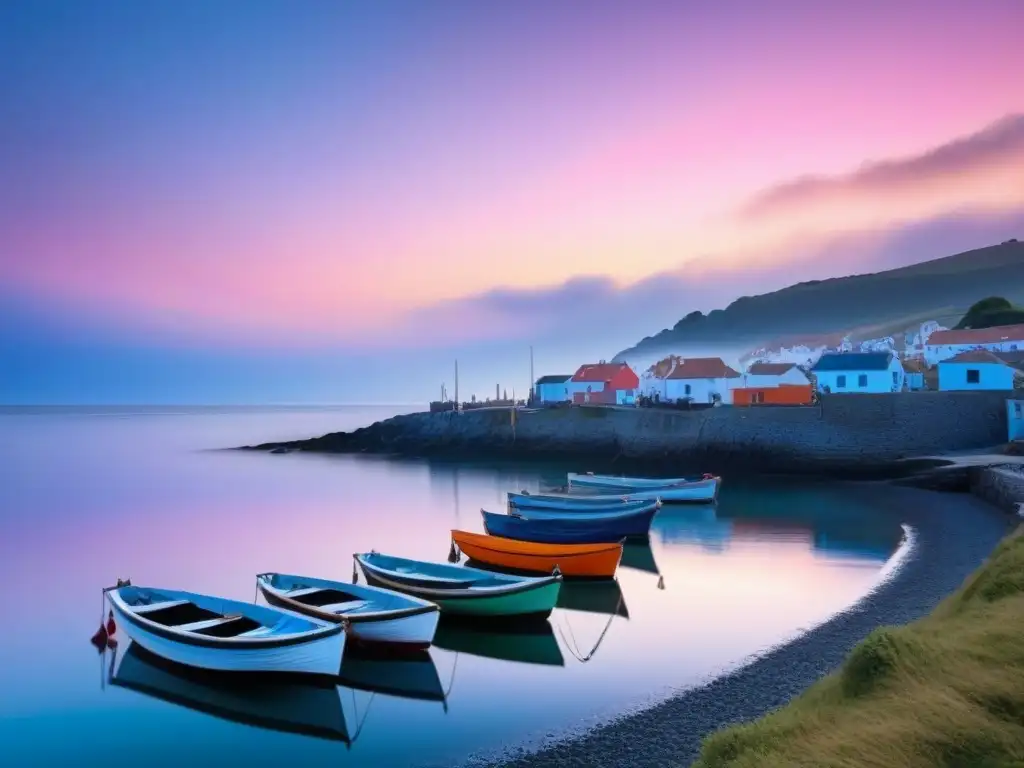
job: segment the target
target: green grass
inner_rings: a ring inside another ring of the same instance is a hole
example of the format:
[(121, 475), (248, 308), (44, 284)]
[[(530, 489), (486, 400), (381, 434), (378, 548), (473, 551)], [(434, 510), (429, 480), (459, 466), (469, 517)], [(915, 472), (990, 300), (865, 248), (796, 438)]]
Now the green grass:
[(926, 768), (1004, 768), (1024, 766), (1024, 536), (1019, 529), (999, 545), (987, 562), (929, 616), (902, 628), (879, 628), (855, 648), (838, 672), (824, 679), (788, 705), (752, 723), (729, 728), (707, 737), (695, 768)]

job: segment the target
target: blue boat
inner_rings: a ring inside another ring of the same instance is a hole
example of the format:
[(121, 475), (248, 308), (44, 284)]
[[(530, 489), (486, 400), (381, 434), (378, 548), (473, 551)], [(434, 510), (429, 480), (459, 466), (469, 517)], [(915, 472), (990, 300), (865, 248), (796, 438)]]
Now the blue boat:
[(519, 494), (509, 493), (509, 507), (515, 509), (527, 509), (531, 511), (544, 509), (560, 512), (635, 512), (657, 504), (657, 499), (650, 500), (610, 499), (606, 497), (596, 500), (585, 497), (572, 497), (532, 496), (528, 494)]
[(563, 499), (508, 493), (509, 507), (514, 510), (523, 510), (525, 514), (536, 517), (543, 513), (547, 516), (555, 516), (564, 514), (575, 515), (582, 513), (599, 515), (604, 514), (614, 515), (641, 512), (660, 507), (660, 501), (656, 499), (648, 501), (643, 500), (629, 501), (622, 500), (615, 502), (603, 501), (595, 502), (585, 498), (567, 498)]
[(608, 543), (634, 537), (647, 537), (653, 519), (659, 507), (653, 506), (647, 510), (615, 514), (611, 513), (590, 514), (581, 512), (573, 512), (552, 515), (551, 511), (534, 510), (512, 511), (505, 515), (481, 510), (486, 532), (491, 535), (513, 539), (543, 543)]

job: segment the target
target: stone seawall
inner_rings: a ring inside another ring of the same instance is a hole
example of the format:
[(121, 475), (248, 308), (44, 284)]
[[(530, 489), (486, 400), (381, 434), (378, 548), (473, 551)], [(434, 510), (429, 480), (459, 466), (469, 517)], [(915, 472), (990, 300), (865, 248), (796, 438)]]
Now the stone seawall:
[(1024, 506), (1024, 475), (1018, 468), (998, 467), (980, 468), (973, 473), (971, 479), (971, 491), (976, 495), (1004, 511), (1023, 517), (1022, 506)]
[(515, 412), (501, 409), (452, 413), (419, 413), (396, 417), (350, 433), (336, 433), (304, 441), (256, 446), (260, 448), (286, 447), (312, 451), (397, 453), (411, 455), (471, 455), (476, 457), (557, 458), (588, 457), (596, 468), (604, 463), (698, 467), (712, 471), (726, 467), (775, 472), (882, 468), (898, 460), (995, 445), (1007, 439), (1006, 392), (923, 392), (826, 396), (819, 407), (791, 407), (718, 408), (695, 411), (577, 407)]

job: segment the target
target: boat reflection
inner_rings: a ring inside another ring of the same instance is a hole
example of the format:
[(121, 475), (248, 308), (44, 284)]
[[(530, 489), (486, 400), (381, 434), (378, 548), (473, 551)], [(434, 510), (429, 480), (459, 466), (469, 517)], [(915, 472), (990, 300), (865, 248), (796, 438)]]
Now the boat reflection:
[(266, 729), (299, 734), (343, 742), (348, 747), (351, 741), (337, 683), (305, 677), (227, 674), (201, 670), (177, 664), (152, 654), (133, 642), (123, 653), (109, 684), (229, 721)]
[(558, 597), (556, 606), (563, 609), (616, 616), (629, 619), (629, 613), (621, 587), (617, 580), (585, 581), (563, 582)]
[(446, 696), (435, 662), (427, 650), (413, 655), (405, 655), (395, 658), (358, 650), (346, 649), (338, 681), (343, 686), (357, 690), (410, 699), (445, 702)]
[(627, 541), (624, 545), (620, 566), (653, 574), (658, 575), (660, 572), (649, 541)]
[(477, 622), (454, 621), (442, 615), (434, 640), (434, 645), (442, 649), (481, 657), (529, 664), (553, 666), (565, 666), (564, 658), (549, 621), (520, 623), (516, 624), (506, 622), (490, 625)]

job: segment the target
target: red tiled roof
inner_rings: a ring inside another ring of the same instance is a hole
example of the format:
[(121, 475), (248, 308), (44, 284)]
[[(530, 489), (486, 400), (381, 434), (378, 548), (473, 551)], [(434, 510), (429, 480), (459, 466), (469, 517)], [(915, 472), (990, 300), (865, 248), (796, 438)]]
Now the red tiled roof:
[(751, 365), (747, 372), (752, 375), (764, 375), (771, 376), (784, 374), (797, 365), (794, 363), (773, 363), (759, 362)]
[(950, 363), (992, 363), (1005, 364), (1004, 361), (991, 352), (984, 350), (970, 350), (958, 354), (952, 358), (941, 362)]
[(943, 330), (933, 332), (928, 338), (927, 346), (997, 343), (1003, 341), (1024, 341), (1024, 324), (1000, 326), (985, 329)]
[(738, 372), (727, 366), (721, 358), (689, 358), (683, 360), (667, 378), (672, 380), (685, 379), (726, 378), (735, 378), (741, 376)]
[(620, 371), (624, 368), (629, 366), (625, 363), (600, 363), (598, 364), (588, 364), (581, 366), (573, 376), (571, 380), (575, 382), (608, 382)]

